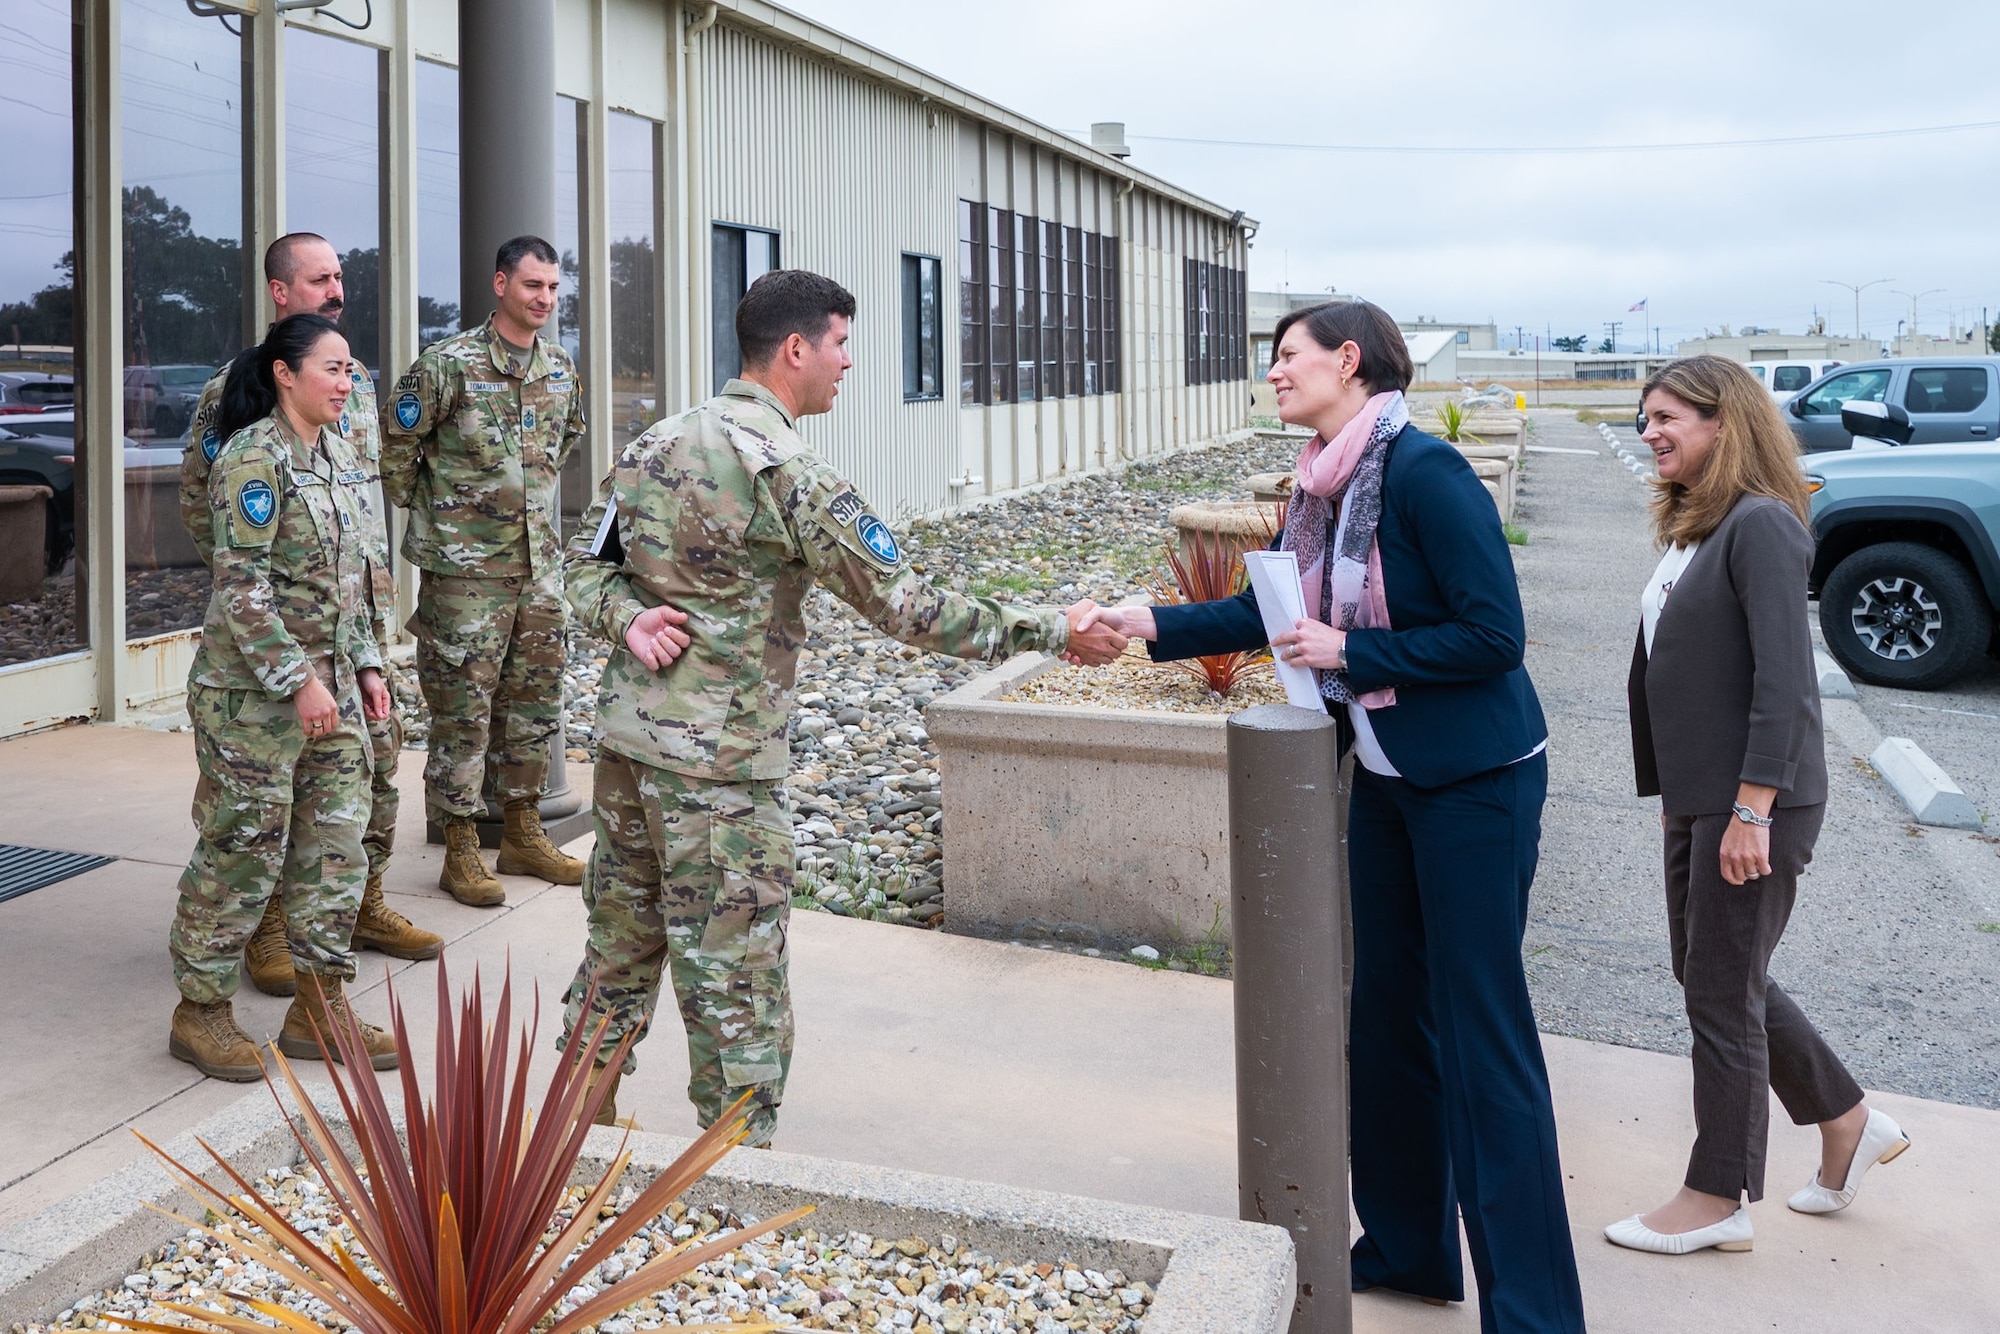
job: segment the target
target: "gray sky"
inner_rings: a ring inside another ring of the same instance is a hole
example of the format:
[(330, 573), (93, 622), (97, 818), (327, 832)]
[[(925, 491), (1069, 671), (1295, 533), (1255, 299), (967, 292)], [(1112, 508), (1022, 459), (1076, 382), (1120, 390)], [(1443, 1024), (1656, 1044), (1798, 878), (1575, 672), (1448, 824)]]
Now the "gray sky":
[(1891, 335), (1912, 304), (1892, 289), (1921, 294), (1920, 328), (1941, 333), (1950, 314), (1976, 322), (1982, 301), (2000, 311), (2000, 130), (1744, 149), (1575, 155), (1338, 154), (1160, 143), (1142, 135), (1317, 144), (1484, 146), (1708, 142), (2000, 120), (1992, 66), (2000, 41), (2000, 5), (1984, 2), (1615, 5), (1532, 0), (1507, 6), (1437, 0), (1238, 6), (1180, 0), (786, 0), (802, 13), (1056, 128), (1086, 134), (1092, 120), (1125, 120), (1136, 165), (1262, 221), (1250, 260), (1253, 287), (1358, 291), (1403, 318), (1493, 319), (1505, 326), (1603, 337), (1603, 321), (1626, 320), (1621, 340), (1637, 345), (1645, 316), (1627, 309), (1644, 297), (1667, 342), (1723, 323), (1801, 330), (1818, 308), (1836, 333), (1853, 329), (1853, 296), (1817, 280), (1895, 279), (1862, 294), (1862, 325), (1875, 336)]
[[(1251, 264), (1254, 287), (1360, 292), (1401, 316), (1496, 320), (1503, 328), (1602, 336), (1604, 321), (1621, 320), (1633, 345), (1646, 327), (1640, 298), (1666, 342), (1724, 324), (1802, 329), (1818, 309), (1837, 333), (1852, 331), (1852, 296), (1819, 280), (1894, 279), (1863, 294), (1862, 325), (1874, 337), (1892, 335), (1918, 292), (1921, 329), (1977, 320), (1982, 302), (2000, 308), (2000, 129), (1748, 148), (1578, 154), (1334, 153), (1166, 142), (1152, 136), (1267, 142), (1461, 148), (1747, 140), (2000, 120), (1990, 63), (2000, 44), (2000, 4), (1931, 0), (1919, 5), (1682, 3), (1671, 6), (1445, 0), (1225, 8), (1189, 0), (789, 0), (808, 15), (1056, 128), (1084, 134), (1093, 120), (1125, 120), (1137, 165), (1262, 221)], [(186, 206), (205, 235), (236, 235), (238, 72), (229, 38), (176, 0), (127, 0), (127, 175)], [(0, 197), (0, 300), (18, 299), (49, 282), (68, 239), (67, 0), (8, 0), (0, 6), (0, 136), (53, 151), (15, 154)], [(332, 60), (289, 84), (295, 108), (327, 112), (325, 135), (290, 134), (293, 210), (332, 216), (350, 192), (358, 214), (341, 246), (372, 244), (374, 204), (366, 173), (373, 107), (347, 87), (367, 70)], [(451, 126), (438, 109), (450, 78), (424, 80), (423, 216), (433, 225), (455, 211)], [(436, 224), (419, 262), (426, 293), (455, 296), (455, 246)], [(359, 50), (296, 33), (343, 56)]]

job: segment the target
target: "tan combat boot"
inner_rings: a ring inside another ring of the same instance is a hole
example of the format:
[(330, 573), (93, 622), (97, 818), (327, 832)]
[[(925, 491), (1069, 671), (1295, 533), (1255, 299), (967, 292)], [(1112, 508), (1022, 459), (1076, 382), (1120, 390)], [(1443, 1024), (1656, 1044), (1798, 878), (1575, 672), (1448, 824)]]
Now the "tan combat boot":
[(581, 885), (585, 863), (559, 851), (549, 840), (541, 825), (538, 804), (534, 799), (508, 803), (505, 809), (503, 837), (495, 868), (501, 874), (530, 876), (563, 885)]
[(266, 909), (245, 949), (245, 960), (250, 980), (257, 990), (268, 995), (289, 997), (294, 994), (293, 968), (282, 904), (279, 896), (275, 891), (267, 902)]
[(393, 957), (410, 960), (427, 960), (437, 957), (443, 940), (438, 934), (418, 928), (385, 902), (380, 875), (369, 878), (352, 937), (354, 949), (373, 949)]
[[(605, 1086), (605, 1097), (592, 1124), (608, 1126), (619, 1124), (616, 1109), (616, 1094), (622, 1075), (622, 1070), (610, 1070), (602, 1065), (594, 1068), (588, 1084), (593, 1089), (601, 1083)], [(628, 1119), (628, 1128), (637, 1129), (636, 1125), (630, 1124)]]
[[(296, 992), (276, 1042), (279, 1052), (296, 1059), (321, 1060), (321, 1050), (315, 1038), (315, 1023), (336, 1063), (342, 1063), (333, 1036), (333, 1024), (345, 1025), (350, 1012), (342, 979), (299, 970), (295, 978)], [(392, 1033), (361, 1020), (358, 1024), (371, 1066), (377, 1070), (396, 1069), (399, 1055)]]
[(205, 1005), (182, 998), (174, 1011), (171, 1022), (169, 1048), (171, 1056), (193, 1065), (207, 1076), (231, 1082), (253, 1082), (263, 1076), (257, 1047), (235, 1020), (232, 1003), (226, 999)]
[(486, 867), (480, 854), (476, 824), (471, 818), (448, 817), (444, 827), (446, 849), (445, 862), (439, 885), (459, 902), (472, 906), (497, 906), (505, 901), (505, 888)]

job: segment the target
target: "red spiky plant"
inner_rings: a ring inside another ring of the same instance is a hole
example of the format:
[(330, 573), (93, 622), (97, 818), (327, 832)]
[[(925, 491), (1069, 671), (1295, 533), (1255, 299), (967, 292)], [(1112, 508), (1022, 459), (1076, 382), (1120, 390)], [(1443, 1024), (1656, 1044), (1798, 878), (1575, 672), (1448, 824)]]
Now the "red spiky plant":
[[(352, 1013), (330, 1033), (314, 1033), (324, 1055), (333, 1047), (342, 1063), (326, 1065), (361, 1159), (350, 1158), (275, 1046), (269, 1058), (291, 1091), (305, 1129), (291, 1123), (307, 1162), (316, 1169), (365, 1256), (384, 1276), (379, 1286), (337, 1240), (323, 1250), (214, 1149), (202, 1144), (238, 1194), (219, 1190), (140, 1135), (187, 1189), (221, 1216), (239, 1215), (265, 1231), (266, 1239), (226, 1235), (199, 1221), (179, 1219), (321, 1300), (360, 1334), (577, 1334), (747, 1241), (788, 1226), (811, 1211), (811, 1205), (661, 1256), (558, 1319), (553, 1314), (567, 1293), (708, 1171), (747, 1131), (746, 1096), (585, 1244), (630, 1163), (623, 1145), (605, 1174), (564, 1221), (560, 1214), (571, 1176), (606, 1090), (588, 1077), (602, 1045), (605, 1023), (572, 1031), (537, 1110), (528, 1106), (529, 1052), (539, 1020), (539, 997), (511, 1068), (505, 1036), (512, 1017), (511, 978), (504, 982), (491, 1026), (485, 1019), (477, 976), (454, 1012), (446, 971), (440, 961), (434, 1098), (424, 1103), (409, 1060), (401, 1062), (407, 1152)], [(192, 1305), (164, 1304), (211, 1334), (270, 1334), (271, 1324)], [(325, 1327), (275, 1302), (228, 1295), (296, 1334), (330, 1334)], [(401, 1052), (410, 1052), (404, 1016), (391, 987), (391, 1021)], [(179, 1334), (191, 1327), (121, 1319), (130, 1328)], [(775, 1326), (730, 1324), (732, 1334)], [(279, 1089), (268, 1064), (264, 1075), (275, 1099)], [(608, 1059), (623, 1062), (625, 1042)]]
[[(1242, 558), (1243, 545), (1218, 533), (1191, 530), (1184, 533), (1180, 544), (1170, 539), (1165, 545), (1166, 571), (1158, 571), (1146, 587), (1158, 604), (1175, 605), (1226, 599), (1240, 594), (1248, 585), (1248, 574)], [(1226, 697), (1248, 677), (1267, 671), (1271, 652), (1266, 648), (1194, 657), (1170, 664), (1200, 679), (1213, 694)], [(1266, 546), (1284, 524), (1288, 506), (1280, 501), (1273, 518), (1267, 518), (1259, 547)]]

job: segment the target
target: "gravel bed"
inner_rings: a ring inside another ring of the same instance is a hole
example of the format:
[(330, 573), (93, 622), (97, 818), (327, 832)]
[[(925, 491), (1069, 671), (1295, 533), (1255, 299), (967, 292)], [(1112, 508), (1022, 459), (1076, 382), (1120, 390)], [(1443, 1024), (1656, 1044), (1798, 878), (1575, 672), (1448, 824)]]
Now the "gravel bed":
[[(952, 1236), (888, 1238), (797, 1228), (741, 1246), (597, 1326), (598, 1334), (632, 1334), (634, 1330), (758, 1320), (798, 1329), (872, 1331), (876, 1334), (1000, 1334), (1011, 1331), (1134, 1331), (1140, 1329), (1155, 1291), (1114, 1269), (1101, 1272), (1068, 1263), (1017, 1264), (971, 1249)], [(108, 1314), (180, 1325), (188, 1321), (158, 1305), (170, 1301), (221, 1311), (228, 1296), (243, 1295), (278, 1303), (336, 1328), (330, 1307), (257, 1262), (247, 1261), (191, 1228), (186, 1236), (146, 1256), (123, 1284), (86, 1297), (47, 1325), (15, 1326), (16, 1334), (47, 1334), (53, 1330), (108, 1328)], [(690, 1207), (677, 1201), (597, 1269), (578, 1278), (558, 1312), (566, 1313), (642, 1264), (669, 1251), (755, 1220), (719, 1205)], [(351, 1250), (371, 1278), (380, 1280), (315, 1173), (272, 1169), (259, 1190), (322, 1248), (335, 1241)], [(551, 1241), (586, 1194), (582, 1187), (572, 1189), (544, 1241)], [(217, 1232), (246, 1237), (265, 1235), (239, 1217), (216, 1223)], [(620, 1213), (636, 1193), (628, 1186), (607, 1213)], [(265, 1318), (238, 1305), (234, 1313), (261, 1321)]]
[[(982, 670), (977, 665), (909, 648), (885, 636), (824, 590), (815, 589), (806, 600), (807, 644), (800, 660), (792, 739), (793, 773), (786, 783), (798, 845), (796, 907), (920, 926), (942, 921), (942, 821), (936, 751), (923, 725), (922, 708)], [(1009, 603), (1067, 605), (1084, 596), (1113, 603), (1139, 595), (1163, 565), (1171, 508), (1193, 499), (1248, 499), (1242, 481), (1254, 473), (1287, 469), (1296, 459), (1297, 443), (1255, 440), (1239, 446), (1191, 450), (904, 526), (900, 533), (915, 568), (948, 588)], [(1243, 704), (1213, 700), (1184, 671), (1140, 665), (1101, 669), (1120, 677), (1060, 668), (1042, 691), (1074, 691), (1075, 701), (1224, 713)], [(564, 677), (570, 759), (581, 764), (595, 759), (595, 692), (610, 650), (603, 641), (572, 631)], [(404, 681), (396, 689), (409, 743), (421, 746), (429, 724), (413, 682)], [(1240, 686), (1237, 698), (1248, 704), (1283, 697), (1269, 678)]]
[(1008, 702), (1063, 704), (1200, 714), (1227, 714), (1260, 704), (1286, 702), (1286, 695), (1267, 662), (1225, 696), (1213, 692), (1189, 670), (1165, 670), (1128, 650), (1127, 656), (1107, 666), (1092, 668), (1062, 665), (1034, 677), (1001, 697)]

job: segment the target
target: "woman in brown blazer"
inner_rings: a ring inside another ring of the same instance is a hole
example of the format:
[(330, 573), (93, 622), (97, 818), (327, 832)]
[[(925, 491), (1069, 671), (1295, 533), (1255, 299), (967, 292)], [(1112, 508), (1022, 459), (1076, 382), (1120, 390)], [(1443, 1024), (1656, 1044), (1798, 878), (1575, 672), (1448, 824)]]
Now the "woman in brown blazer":
[(1745, 1204), (1762, 1198), (1770, 1087), (1797, 1125), (1817, 1124), (1823, 1141), (1820, 1170), (1788, 1203), (1802, 1213), (1831, 1213), (1849, 1205), (1867, 1168), (1898, 1156), (1910, 1143), (1893, 1119), (1864, 1105), (1862, 1091), (1804, 1014), (1767, 972), (1821, 826), (1827, 790), (1818, 687), (1807, 615), (1807, 581), (1812, 552), (1806, 489), (1792, 436), (1762, 385), (1739, 364), (1712, 355), (1675, 360), (1648, 380), (1644, 390), (1645, 439), (1656, 460), (1654, 524), (1665, 555), (1645, 590), (1628, 692), (1639, 794), (1661, 796), (1670, 949), (1693, 1037), (1693, 1087), (1697, 1134), (1682, 1190), (1665, 1205), (1606, 1227), (1608, 1241), (1664, 1254), (1751, 1250), (1753, 1233)]

